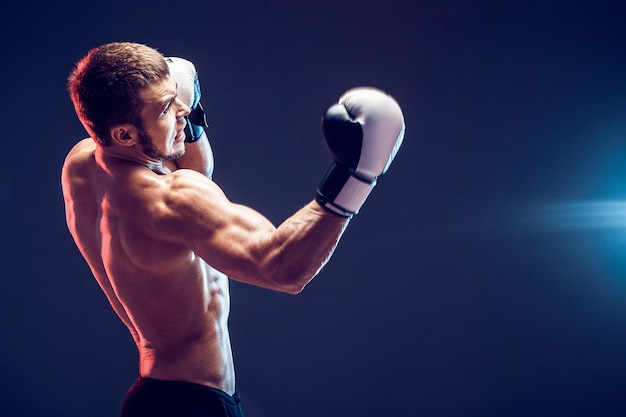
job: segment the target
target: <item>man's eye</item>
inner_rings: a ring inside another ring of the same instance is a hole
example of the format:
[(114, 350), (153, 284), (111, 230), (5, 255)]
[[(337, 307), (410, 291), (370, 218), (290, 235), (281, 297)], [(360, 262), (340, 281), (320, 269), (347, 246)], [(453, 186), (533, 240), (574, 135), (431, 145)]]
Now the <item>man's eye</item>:
[(163, 114), (167, 114), (170, 108), (171, 104), (171, 102), (167, 104), (162, 113)]

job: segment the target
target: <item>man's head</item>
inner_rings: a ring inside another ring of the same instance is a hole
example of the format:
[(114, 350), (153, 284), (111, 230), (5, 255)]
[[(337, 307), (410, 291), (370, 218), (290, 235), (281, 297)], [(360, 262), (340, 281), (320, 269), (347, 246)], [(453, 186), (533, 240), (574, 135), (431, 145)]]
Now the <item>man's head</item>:
[(114, 126), (127, 123), (134, 124), (137, 128), (142, 129), (141, 111), (144, 104), (139, 91), (154, 81), (161, 81), (169, 76), (168, 66), (163, 56), (153, 48), (138, 43), (117, 42), (103, 45), (93, 49), (78, 63), (68, 78), (68, 89), (78, 117), (93, 139), (102, 145), (107, 147), (111, 142), (111, 130)]

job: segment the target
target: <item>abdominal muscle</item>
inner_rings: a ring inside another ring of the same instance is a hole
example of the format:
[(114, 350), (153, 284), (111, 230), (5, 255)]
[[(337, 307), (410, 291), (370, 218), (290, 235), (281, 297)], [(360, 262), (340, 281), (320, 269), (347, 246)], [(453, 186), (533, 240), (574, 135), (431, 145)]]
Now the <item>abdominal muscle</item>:
[[(107, 278), (115, 289), (113, 296), (123, 311), (118, 313), (134, 336), (139, 354), (139, 368), (141, 376), (164, 380), (172, 380), (192, 382), (219, 389), (230, 395), (234, 394), (235, 384), (233, 361), (227, 324), (229, 312), (229, 290), (227, 277), (187, 250), (170, 249), (165, 261), (169, 268), (164, 265), (139, 266), (129, 258), (134, 255), (126, 247), (108, 252), (116, 254), (114, 258), (108, 259)], [(152, 253), (143, 243), (144, 253)], [(160, 256), (159, 263), (165, 260)]]

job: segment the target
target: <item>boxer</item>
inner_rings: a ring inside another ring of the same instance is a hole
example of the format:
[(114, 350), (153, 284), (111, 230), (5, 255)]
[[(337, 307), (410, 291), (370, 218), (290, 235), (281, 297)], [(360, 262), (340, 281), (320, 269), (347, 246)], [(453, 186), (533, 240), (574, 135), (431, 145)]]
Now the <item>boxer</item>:
[(386, 172), (404, 138), (404, 120), (400, 107), (392, 97), (371, 87), (350, 90), (322, 116), (326, 143), (333, 160), (331, 169), (321, 182), (316, 197), (276, 227), (255, 209), (231, 202), (212, 178), (213, 156), (206, 132), (206, 120), (201, 103), (200, 85), (194, 64), (182, 58), (166, 58), (154, 49), (138, 43), (114, 42), (93, 49), (76, 64), (68, 79), (68, 88), (76, 113), (89, 135), (70, 150), (62, 170), (62, 185), (68, 229), (115, 312), (129, 330), (139, 352), (139, 375), (123, 401), (121, 416), (244, 416), (236, 386), (228, 324), (229, 306), (229, 279), (291, 294), (299, 294), (329, 260), (349, 222), (362, 205), (380, 176)]

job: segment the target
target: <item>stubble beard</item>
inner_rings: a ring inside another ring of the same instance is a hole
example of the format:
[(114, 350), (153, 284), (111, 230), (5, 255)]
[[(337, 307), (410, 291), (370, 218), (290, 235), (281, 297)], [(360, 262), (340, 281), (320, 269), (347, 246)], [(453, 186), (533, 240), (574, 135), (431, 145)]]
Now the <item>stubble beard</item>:
[(142, 148), (142, 151), (148, 156), (153, 159), (163, 161), (163, 162), (177, 159), (185, 153), (185, 148), (181, 151), (169, 154), (165, 154), (159, 150), (154, 146), (154, 142), (152, 137), (142, 128), (144, 127), (139, 127), (138, 131), (138, 135), (139, 143)]

